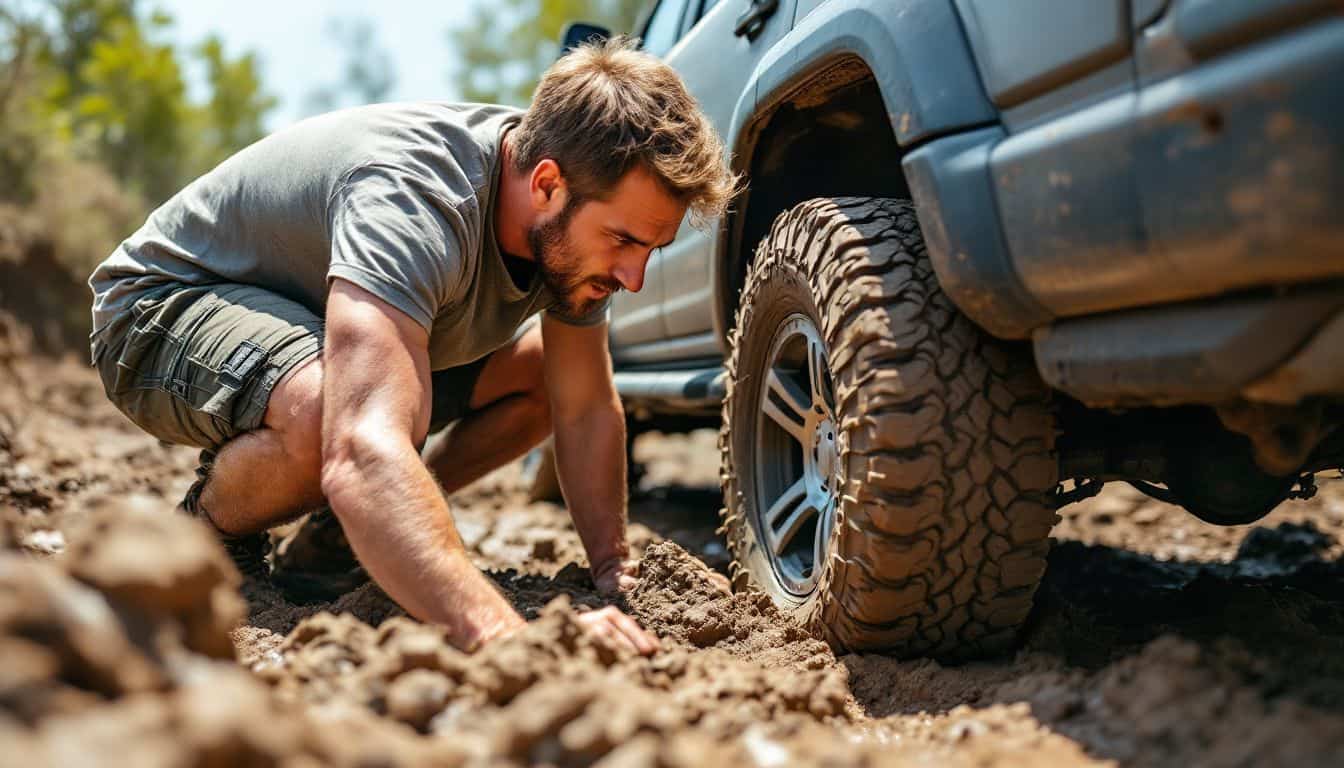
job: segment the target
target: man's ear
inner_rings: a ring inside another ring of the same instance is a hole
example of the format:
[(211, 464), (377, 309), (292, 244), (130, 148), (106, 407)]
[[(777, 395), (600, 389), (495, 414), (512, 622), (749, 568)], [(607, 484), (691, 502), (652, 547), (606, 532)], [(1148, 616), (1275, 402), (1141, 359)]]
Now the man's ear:
[(554, 215), (563, 209), (568, 197), (568, 188), (559, 166), (552, 158), (544, 158), (534, 167), (530, 179), (530, 198), (535, 210), (540, 214)]

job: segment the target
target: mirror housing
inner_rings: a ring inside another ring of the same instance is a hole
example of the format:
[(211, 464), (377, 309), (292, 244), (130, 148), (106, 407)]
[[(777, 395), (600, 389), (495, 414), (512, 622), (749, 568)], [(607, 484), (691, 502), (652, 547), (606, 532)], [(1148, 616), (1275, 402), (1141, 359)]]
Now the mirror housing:
[(560, 56), (564, 55), (583, 43), (591, 41), (604, 41), (612, 35), (610, 29), (598, 25), (581, 22), (572, 22), (565, 27), (562, 34)]

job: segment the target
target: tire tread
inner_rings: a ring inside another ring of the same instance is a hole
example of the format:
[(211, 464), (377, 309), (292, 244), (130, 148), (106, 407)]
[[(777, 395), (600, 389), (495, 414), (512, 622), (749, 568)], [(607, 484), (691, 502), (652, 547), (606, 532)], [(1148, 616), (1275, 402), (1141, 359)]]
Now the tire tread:
[(813, 599), (800, 606), (799, 618), (838, 648), (963, 658), (1001, 651), (1013, 642), (1015, 628), (1025, 620), (1044, 568), (1050, 528), (1058, 520), (1050, 494), (1057, 481), (1049, 393), (1027, 358), (986, 335), (960, 314), (941, 290), (925, 251), (912, 204), (901, 199), (823, 198), (803, 202), (781, 215), (758, 249), (742, 293), (727, 365), (729, 381), (719, 442), (724, 496), (723, 525), (734, 559), (735, 587), (754, 587), (740, 564), (752, 535), (733, 463), (731, 431), (738, 402), (739, 333), (750, 332), (754, 303), (762, 285), (784, 273), (811, 288), (829, 351), (846, 478), (826, 569)]

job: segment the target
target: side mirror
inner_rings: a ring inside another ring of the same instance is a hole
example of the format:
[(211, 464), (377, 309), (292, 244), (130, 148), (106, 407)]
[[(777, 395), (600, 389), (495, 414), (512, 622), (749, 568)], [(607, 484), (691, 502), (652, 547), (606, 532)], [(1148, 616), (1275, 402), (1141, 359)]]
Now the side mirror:
[(562, 36), (560, 56), (564, 55), (583, 43), (604, 41), (611, 36), (611, 31), (607, 28), (597, 25), (580, 22), (572, 22), (565, 27)]

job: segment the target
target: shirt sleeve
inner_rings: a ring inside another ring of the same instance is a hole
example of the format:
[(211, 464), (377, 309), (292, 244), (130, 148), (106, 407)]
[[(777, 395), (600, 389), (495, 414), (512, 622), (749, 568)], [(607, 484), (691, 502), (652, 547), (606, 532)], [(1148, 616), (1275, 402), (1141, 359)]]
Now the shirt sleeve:
[(577, 326), (594, 326), (609, 320), (610, 308), (610, 299), (609, 296), (587, 313), (580, 316), (572, 316), (565, 314), (556, 307), (547, 308), (546, 312), (548, 316), (566, 324)]
[(419, 192), (414, 181), (391, 169), (374, 166), (361, 169), (352, 174), (335, 194), (330, 208), (332, 253), (326, 280), (342, 278), (364, 289), (411, 317), (429, 332), (440, 309), (454, 300), (461, 286), (472, 249), (469, 224), (457, 208), (430, 198)]

